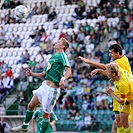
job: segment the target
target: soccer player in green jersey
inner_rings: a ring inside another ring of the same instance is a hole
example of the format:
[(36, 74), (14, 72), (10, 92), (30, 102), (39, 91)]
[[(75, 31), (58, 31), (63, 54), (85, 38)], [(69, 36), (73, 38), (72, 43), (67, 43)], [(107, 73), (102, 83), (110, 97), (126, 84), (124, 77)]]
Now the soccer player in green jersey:
[(27, 76), (32, 76), (40, 78), (40, 77), (44, 77), (45, 80), (44, 80), (42, 84), (38, 89), (33, 91), (33, 96), (29, 104), (28, 105), (28, 109), (27, 109), (23, 124), (17, 127), (12, 128), (11, 131), (22, 131), (26, 132), (28, 130), (28, 126), (30, 121), (32, 118), (34, 111), (34, 109), (37, 105), (42, 104), (43, 114), (42, 131), (40, 131), (40, 133), (44, 133), (47, 129), (49, 125), (50, 121), (49, 113), (50, 114), (55, 104), (57, 99), (59, 98), (60, 92), (60, 88), (64, 88), (64, 83), (65, 79), (69, 78), (71, 74), (71, 71), (70, 64), (66, 55), (65, 52), (69, 46), (69, 42), (64, 38), (61, 38), (54, 46), (55, 54), (49, 59), (48, 64), (44, 72), (40, 73), (34, 73), (30, 70), (28, 69), (26, 73)]
[[(40, 133), (40, 129), (42, 128), (42, 123), (43, 119), (42, 114), (43, 112), (41, 108), (39, 109), (37, 109), (34, 113), (32, 119), (32, 128), (35, 133), (35, 119), (37, 119), (37, 133)], [(50, 114), (50, 123), (47, 130), (46, 129), (45, 133), (52, 133), (52, 126), (57, 120), (57, 118), (54, 112), (52, 111)]]

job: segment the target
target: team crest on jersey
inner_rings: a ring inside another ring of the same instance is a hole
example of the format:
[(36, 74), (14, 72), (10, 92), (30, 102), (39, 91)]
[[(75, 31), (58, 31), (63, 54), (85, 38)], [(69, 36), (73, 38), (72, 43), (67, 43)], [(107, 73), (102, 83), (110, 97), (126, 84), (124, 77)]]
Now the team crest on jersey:
[(119, 89), (118, 84), (117, 86), (116, 84), (116, 89), (120, 90)]
[(51, 65), (48, 61), (47, 70), (47, 71), (51, 69)]

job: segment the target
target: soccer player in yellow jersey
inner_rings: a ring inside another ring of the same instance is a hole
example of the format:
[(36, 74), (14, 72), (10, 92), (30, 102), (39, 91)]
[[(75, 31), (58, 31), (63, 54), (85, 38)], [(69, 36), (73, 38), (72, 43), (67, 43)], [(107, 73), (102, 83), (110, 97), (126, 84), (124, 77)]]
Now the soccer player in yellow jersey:
[(91, 73), (92, 75), (93, 76), (98, 73), (105, 75), (112, 81), (114, 82), (114, 85), (117, 90), (118, 90), (120, 97), (116, 95), (115, 94), (109, 87), (106, 87), (106, 91), (110, 96), (111, 94), (112, 98), (116, 100), (119, 104), (120, 118), (120, 122), (124, 128), (125, 129), (122, 129), (118, 132), (125, 133), (131, 133), (131, 131), (129, 127), (128, 121), (128, 117), (130, 112), (130, 106), (133, 102), (133, 83), (132, 79), (131, 74), (130, 74), (126, 71), (124, 69), (120, 68), (118, 64), (114, 63), (111, 63), (106, 65), (106, 70), (98, 69), (96, 69)]
[[(115, 62), (122, 68), (130, 74), (131, 74), (131, 69), (128, 59), (125, 55), (122, 55), (122, 47), (118, 44), (113, 44), (115, 45), (111, 45), (109, 48), (109, 54), (113, 61)], [(119, 110), (118, 108), (119, 104), (114, 98), (113, 103), (113, 110), (115, 114), (115, 118), (117, 123), (118, 129), (117, 128), (117, 133), (119, 133), (119, 131), (123, 129), (123, 128), (120, 122)], [(93, 62), (85, 58), (80, 56), (79, 58), (86, 63), (91, 65), (97, 68), (103, 69), (104, 70), (106, 69), (106, 65), (105, 64)], [(114, 92), (118, 97), (120, 97), (119, 93), (117, 89), (115, 89)]]

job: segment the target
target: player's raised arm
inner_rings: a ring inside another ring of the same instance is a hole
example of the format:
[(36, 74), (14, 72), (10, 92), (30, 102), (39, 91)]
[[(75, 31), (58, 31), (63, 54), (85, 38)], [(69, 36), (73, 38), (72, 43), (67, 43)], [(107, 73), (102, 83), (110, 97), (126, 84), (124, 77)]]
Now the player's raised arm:
[(98, 73), (103, 75), (106, 76), (107, 76), (106, 71), (101, 69), (96, 69), (92, 71), (91, 72), (91, 77), (92, 77), (97, 74), (98, 74)]
[(94, 62), (87, 59), (83, 57), (79, 56), (79, 60), (80, 59), (86, 63), (91, 65), (92, 66), (96, 67), (97, 68), (104, 69), (105, 70), (106, 69), (105, 65), (106, 66), (105, 64), (99, 63)]
[(26, 72), (26, 76), (31, 76), (39, 78), (41, 78), (45, 77), (46, 72), (45, 74), (45, 72), (37, 73), (33, 73), (29, 68)]

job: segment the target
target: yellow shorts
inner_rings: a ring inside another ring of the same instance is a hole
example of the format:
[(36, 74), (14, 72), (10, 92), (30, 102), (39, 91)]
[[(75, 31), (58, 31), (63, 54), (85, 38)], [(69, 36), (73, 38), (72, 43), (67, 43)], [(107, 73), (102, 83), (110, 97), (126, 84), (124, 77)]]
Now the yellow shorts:
[(114, 98), (113, 100), (113, 111), (119, 111), (119, 107), (118, 109), (119, 106), (119, 104)]
[(119, 112), (121, 112), (125, 113), (130, 114), (130, 104), (126, 105), (126, 104), (123, 105), (119, 104)]

